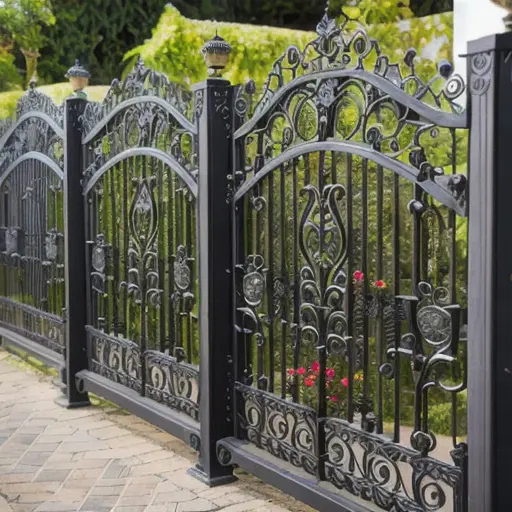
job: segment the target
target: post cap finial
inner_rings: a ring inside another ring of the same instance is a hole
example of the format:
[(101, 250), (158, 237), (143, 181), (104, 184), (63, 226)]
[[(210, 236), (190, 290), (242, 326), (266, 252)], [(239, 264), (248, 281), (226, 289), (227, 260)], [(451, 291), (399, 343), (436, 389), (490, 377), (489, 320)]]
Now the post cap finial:
[(85, 78), (90, 79), (91, 75), (87, 69), (81, 65), (79, 59), (75, 59), (75, 65), (70, 68), (69, 69), (65, 75), (66, 78)]
[(215, 36), (204, 44), (201, 51), (209, 70), (213, 74), (219, 72), (224, 69), (227, 65), (230, 53), (232, 52), (232, 48), (230, 44), (223, 39), (218, 33), (218, 29), (216, 26)]

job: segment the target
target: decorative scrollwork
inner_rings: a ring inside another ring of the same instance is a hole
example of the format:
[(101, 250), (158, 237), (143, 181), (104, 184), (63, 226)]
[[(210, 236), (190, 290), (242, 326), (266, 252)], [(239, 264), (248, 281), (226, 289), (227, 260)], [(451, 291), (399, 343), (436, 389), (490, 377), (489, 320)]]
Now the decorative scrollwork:
[(48, 116), (57, 123), (59, 127), (63, 128), (63, 106), (57, 106), (51, 98), (35, 88), (36, 84), (33, 80), (30, 85), (30, 89), (18, 100), (16, 111), (16, 116), (18, 119), (25, 114), (32, 112), (39, 112)]
[(169, 406), (188, 415), (195, 420), (199, 420), (199, 373), (198, 369), (185, 363), (180, 362), (175, 358), (156, 351), (148, 351), (144, 354), (146, 373), (146, 395), (154, 400)]
[(141, 372), (141, 356), (139, 347), (131, 341), (106, 335), (106, 334), (91, 327), (87, 327), (87, 333), (89, 352), (91, 359), (91, 371), (130, 388), (140, 393), (142, 389)]
[(4, 173), (11, 164), (24, 155), (29, 152), (35, 152), (47, 156), (57, 164), (59, 168), (63, 169), (64, 165), (64, 153), (62, 140), (60, 134), (56, 134), (45, 118), (33, 116), (26, 118), (13, 126), (12, 130), (0, 148), (0, 175)]
[[(424, 101), (429, 98), (440, 109), (446, 101), (453, 111), (460, 112), (460, 107), (453, 102), (464, 92), (464, 83), (460, 75), (452, 76), (452, 67), (446, 60), (438, 64), (438, 75), (425, 82), (416, 74), (415, 63), (417, 52), (411, 48), (405, 53), (403, 64), (391, 63), (389, 57), (383, 54), (377, 41), (370, 38), (362, 25), (341, 14), (339, 22), (325, 14), (323, 18), (317, 26), (317, 38), (312, 41), (302, 50), (292, 45), (276, 60), (266, 82), (262, 96), (255, 109), (255, 113), (265, 110), (279, 90), (298, 77), (326, 70), (339, 69), (367, 70), (385, 79), (399, 89), (406, 91), (413, 97)], [(321, 94), (319, 100), (329, 106), (333, 97), (330, 90), (322, 86), (327, 95)], [(446, 83), (440, 92), (436, 92), (435, 83), (442, 80)]]
[(474, 55), (470, 59), (470, 67), (471, 71), (470, 80), (470, 90), (472, 94), (481, 95), (485, 93), (489, 87), (492, 77), (494, 57), (492, 52), (485, 52)]
[[(439, 190), (439, 198), (454, 209), (464, 211), (467, 203), (465, 176), (445, 174), (444, 167), (452, 163), (429, 150), (434, 146), (445, 145), (449, 154), (456, 137), (450, 126), (465, 128), (467, 123), (461, 108), (456, 102), (465, 89), (463, 78), (453, 74), (452, 66), (446, 61), (439, 62), (437, 74), (424, 82), (416, 73), (415, 62), (418, 56), (414, 50), (407, 50), (402, 64), (393, 63), (381, 52), (378, 42), (370, 38), (361, 26), (343, 17), (340, 25), (326, 15), (317, 28), (318, 36), (301, 51), (295, 46), (290, 47), (275, 63), (256, 106), (252, 107), (255, 87), (238, 88), (235, 103), (236, 113), (243, 122), (236, 135), (244, 144), (245, 158), (237, 170), (237, 187), (256, 174), (277, 155), (296, 146), (317, 141), (349, 141), (362, 144), (388, 157), (390, 169), (395, 162), (403, 169), (406, 161), (410, 180), (429, 190), (433, 182)], [(445, 106), (450, 112), (439, 113)], [(432, 111), (430, 116), (419, 111)], [(428, 119), (441, 119), (438, 124)]]
[(295, 404), (278, 398), (272, 394), (249, 387), (236, 382), (235, 387), (236, 391), (244, 401), (243, 418), (240, 418), (248, 440), (275, 456), (303, 469), (309, 473), (315, 474), (318, 462), (318, 455), (316, 451), (316, 439), (317, 433), (316, 414), (314, 410), (307, 407)]
[(89, 102), (84, 111), (82, 119), (85, 134), (89, 133), (100, 121), (106, 117), (119, 105), (123, 102), (135, 98), (145, 96), (155, 96), (162, 99), (188, 119), (192, 119), (193, 107), (192, 94), (177, 84), (171, 82), (165, 74), (157, 72), (146, 67), (140, 57), (132, 70), (123, 81), (114, 80), (103, 102), (99, 103)]
[[(461, 510), (460, 505), (464, 499), (464, 478), (460, 468), (429, 458), (420, 458), (415, 451), (389, 441), (382, 437), (366, 433), (341, 420), (329, 419), (325, 423), (327, 452), (326, 479), (337, 487), (374, 504), (385, 511), (409, 512), (438, 511), (445, 510), (445, 506), (454, 510)], [(467, 449), (465, 445), (460, 447), (462, 459), (467, 456)]]
[(154, 184), (154, 180), (150, 179), (133, 180), (136, 190), (130, 211), (130, 225), (132, 237), (127, 255), (131, 265), (128, 271), (128, 281), (123, 281), (120, 286), (126, 288), (129, 295), (133, 297), (136, 304), (141, 305), (144, 311), (148, 303), (155, 307), (160, 307), (160, 296), (163, 291), (159, 287), (158, 262), (156, 240), (158, 226), (157, 219), (157, 210), (152, 191)]
[(453, 326), (459, 326), (460, 318), (460, 306), (451, 304), (448, 290), (444, 288), (433, 288), (429, 283), (421, 282), (418, 286), (419, 301), (414, 297), (401, 299), (407, 306), (411, 320), (411, 331), (403, 335), (398, 346), (390, 345), (387, 350), (388, 363), (381, 366), (380, 372), (388, 378), (395, 378), (397, 366), (401, 357), (407, 357), (410, 361), (415, 384), (415, 421), (410, 444), (424, 456), (435, 449), (437, 441), (433, 432), (424, 428), (428, 423), (428, 407), (428, 392), (435, 386), (447, 392), (457, 393), (465, 389), (465, 378), (458, 384), (453, 384), (449, 379), (446, 383), (444, 378), (453, 365), (458, 362), (460, 333)]

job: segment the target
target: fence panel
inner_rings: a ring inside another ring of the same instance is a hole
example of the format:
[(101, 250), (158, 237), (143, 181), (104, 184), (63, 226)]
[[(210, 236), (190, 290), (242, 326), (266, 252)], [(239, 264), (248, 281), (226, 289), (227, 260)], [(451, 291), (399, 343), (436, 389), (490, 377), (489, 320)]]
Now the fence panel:
[(199, 418), (199, 335), (197, 321), (197, 298), (198, 294), (196, 208), (197, 184), (197, 129), (192, 116), (193, 106), (192, 95), (169, 82), (164, 76), (150, 71), (140, 61), (123, 82), (114, 82), (103, 104), (87, 103), (83, 116), (84, 176), (83, 183), (84, 211), (88, 249), (87, 288), (88, 298), (87, 327), (89, 370), (133, 390), (139, 394), (188, 415), (193, 421)]
[[(292, 46), (274, 65), (259, 101), (252, 101), (253, 85), (240, 89), (236, 107), (242, 123), (235, 134), (236, 154), (234, 213), (236, 329), (235, 414), (237, 437), (262, 450), (256, 451), (233, 439), (219, 442), (219, 455), (228, 464), (254, 467), (256, 458), (263, 476), (279, 484), (283, 479), (280, 459), (303, 471), (288, 469), (292, 487), (321, 481), (334, 501), (377, 507), (383, 510), (466, 510), (466, 327), (466, 178), (457, 171), (466, 119), (454, 100), (464, 91), (464, 82), (442, 63), (438, 75), (423, 83), (415, 73), (415, 53), (409, 49), (402, 64), (392, 64), (361, 28), (349, 33), (326, 15), (318, 27), (318, 36), (303, 52)], [(309, 502), (321, 509), (325, 502), (315, 496)]]
[(16, 116), (11, 124), (4, 123), (0, 138), (0, 324), (3, 328), (2, 335), (12, 343), (21, 344), (24, 349), (37, 354), (52, 364), (59, 364), (65, 345), (64, 314), (65, 306), (64, 259), (64, 237), (63, 233), (64, 211), (62, 185), (64, 161), (63, 138), (63, 111), (53, 103), (51, 99), (35, 89), (34, 81), (30, 89), (18, 102)]

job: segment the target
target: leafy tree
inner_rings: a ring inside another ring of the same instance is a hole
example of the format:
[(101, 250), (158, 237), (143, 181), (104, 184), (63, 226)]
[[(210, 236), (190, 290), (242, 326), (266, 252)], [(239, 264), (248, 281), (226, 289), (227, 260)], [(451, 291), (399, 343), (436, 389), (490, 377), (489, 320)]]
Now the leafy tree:
[(15, 42), (20, 49), (25, 59), (26, 69), (26, 77), (27, 83), (36, 75), (37, 69), (37, 62), (40, 55), (39, 51), (44, 42), (44, 36), (42, 32), (43, 26), (52, 26), (55, 22), (55, 18), (52, 11), (52, 7), (49, 0), (2, 0), (2, 6), (0, 10), (0, 24), (4, 37), (8, 38)]

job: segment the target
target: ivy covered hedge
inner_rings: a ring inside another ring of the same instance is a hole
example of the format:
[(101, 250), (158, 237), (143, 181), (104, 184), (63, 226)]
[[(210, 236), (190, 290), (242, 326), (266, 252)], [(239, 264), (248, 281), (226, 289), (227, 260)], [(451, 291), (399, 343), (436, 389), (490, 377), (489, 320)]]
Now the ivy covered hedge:
[[(233, 83), (240, 83), (252, 78), (258, 84), (262, 84), (271, 68), (272, 64), (288, 46), (294, 45), (301, 49), (316, 36), (313, 32), (308, 32), (259, 26), (192, 20), (185, 17), (172, 5), (167, 5), (150, 39), (127, 53), (129, 68), (139, 54), (147, 65), (165, 73), (174, 81), (185, 83), (193, 83), (206, 78), (206, 70), (200, 51), (204, 43), (214, 35), (217, 28), (220, 35), (232, 45), (233, 49), (229, 67), (223, 75)], [(419, 75), (427, 76), (434, 71), (436, 63), (443, 59), (451, 60), (453, 33), (453, 17), (452, 12), (423, 18), (415, 18), (396, 23), (374, 25), (369, 27), (369, 32), (372, 37), (378, 40), (383, 51), (389, 55), (392, 60), (401, 61), (408, 47), (415, 47), (423, 59), (418, 68)]]

